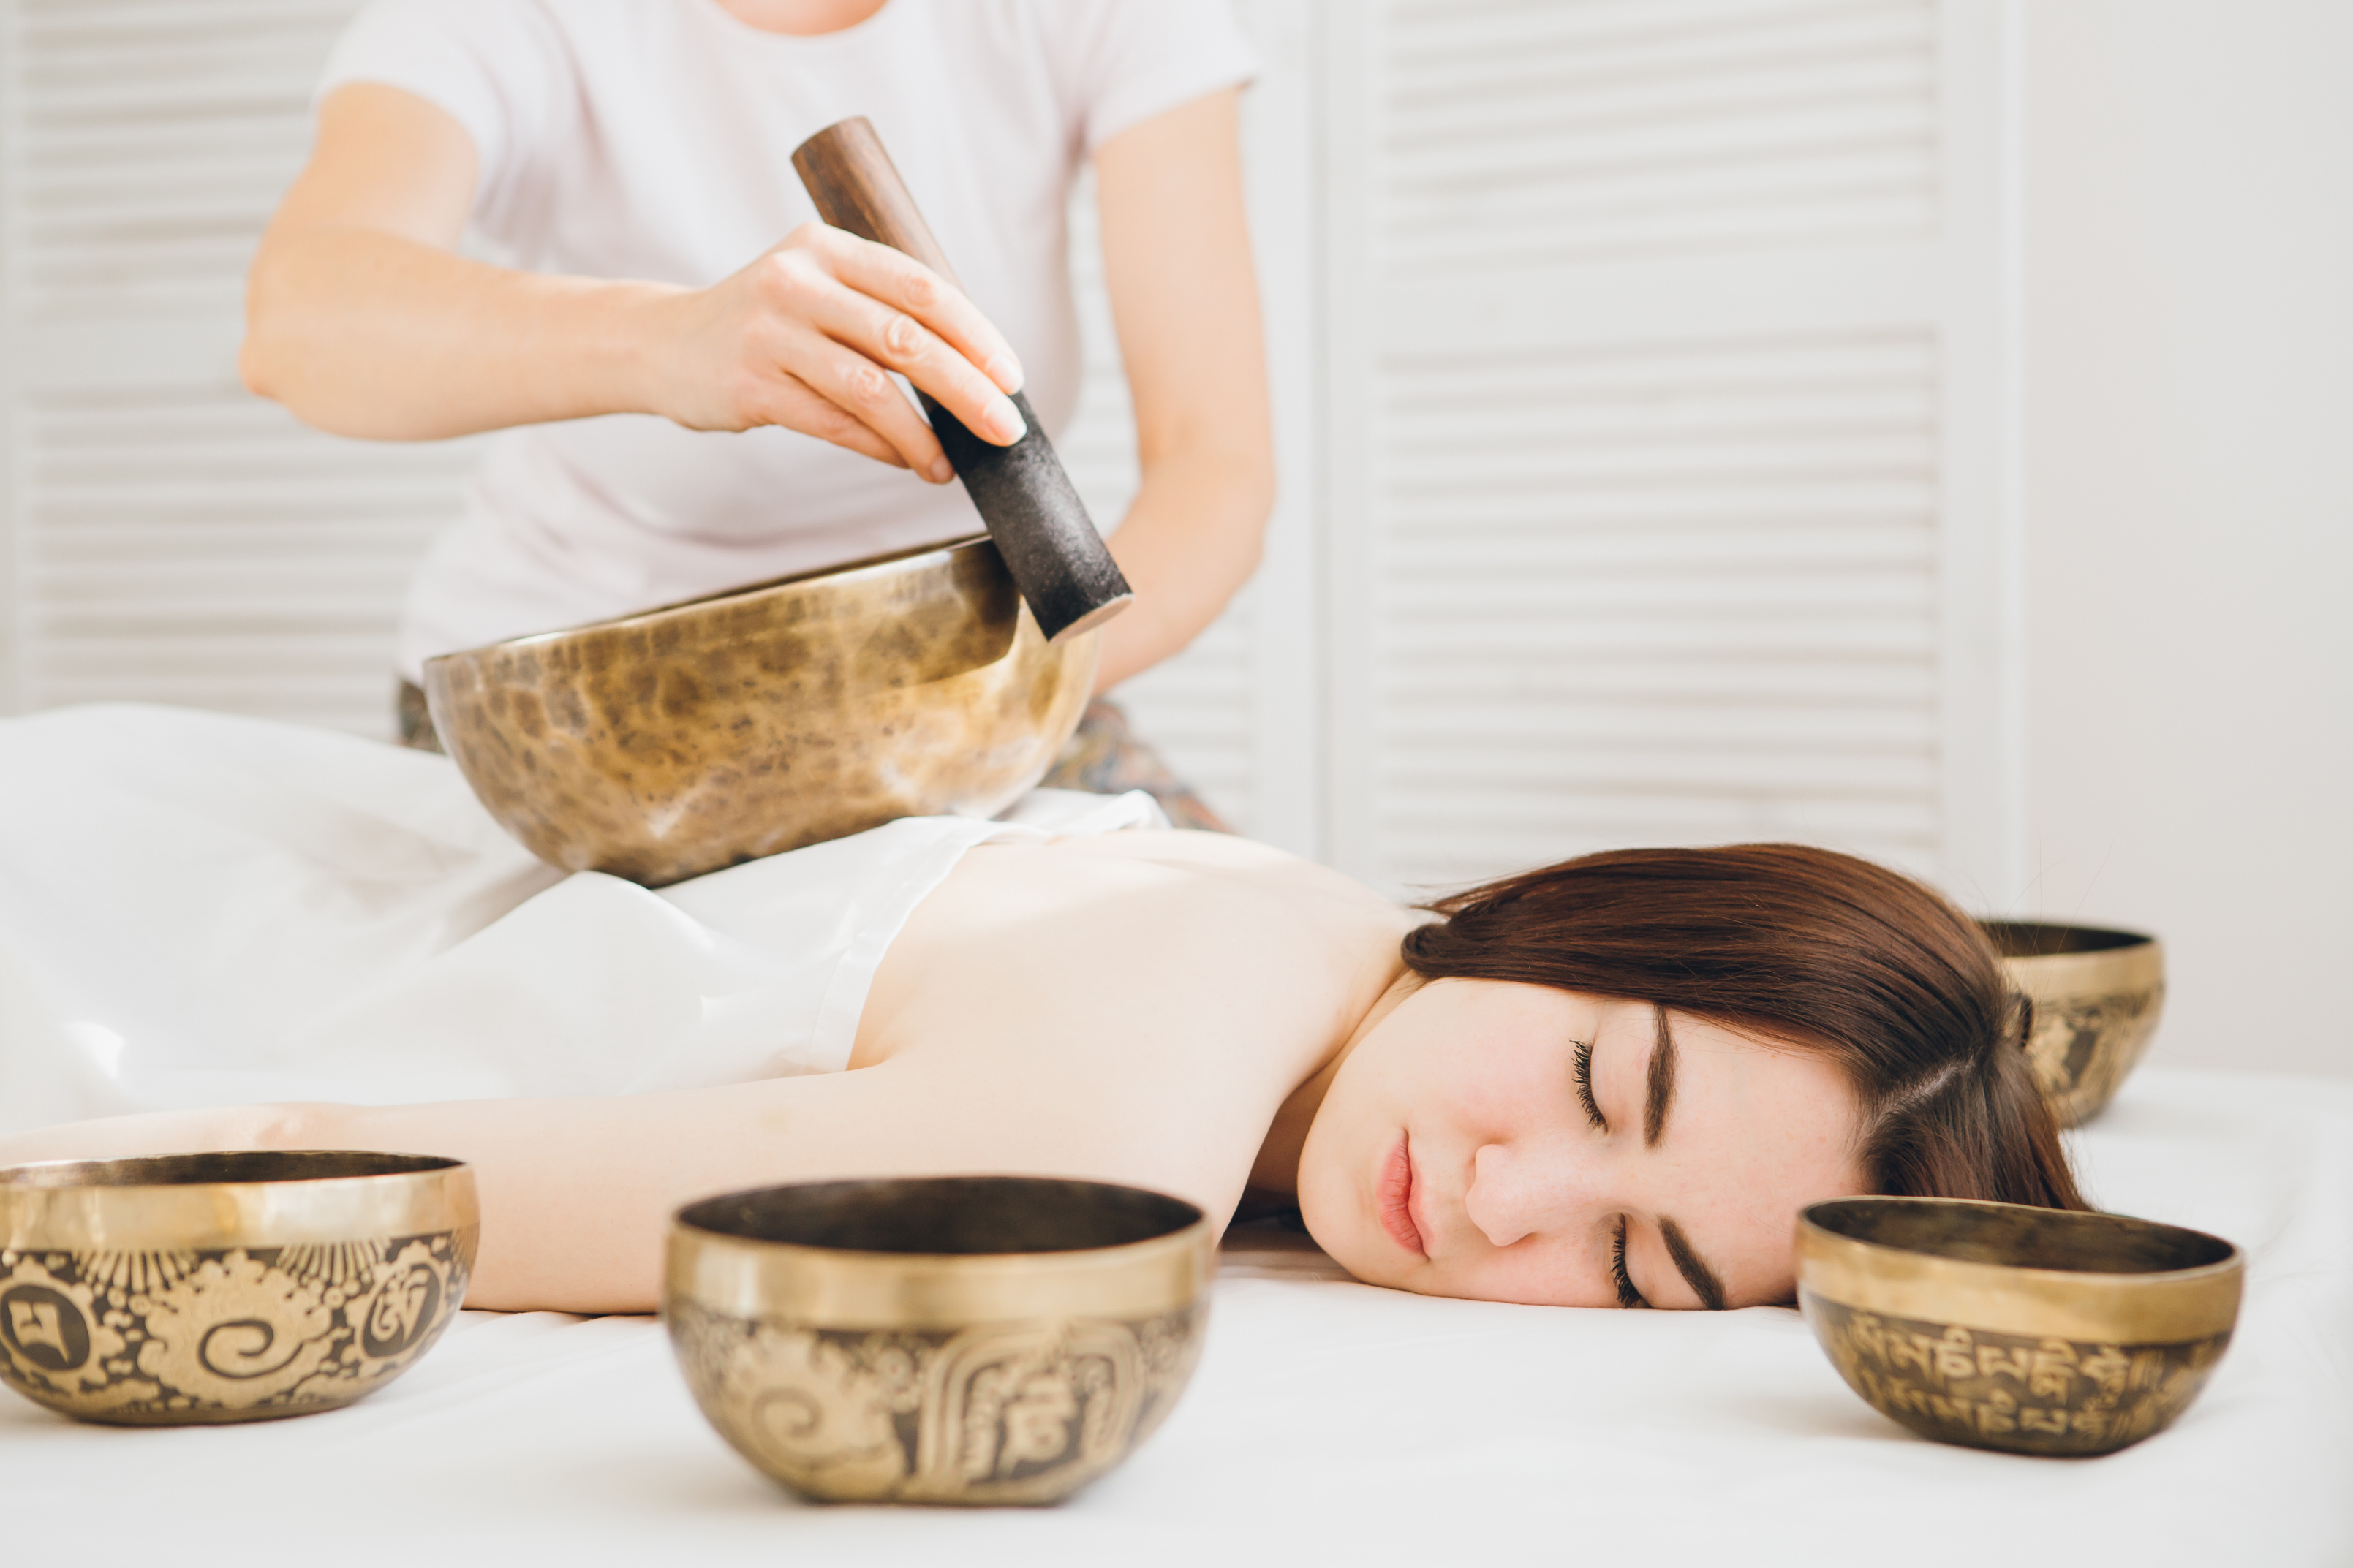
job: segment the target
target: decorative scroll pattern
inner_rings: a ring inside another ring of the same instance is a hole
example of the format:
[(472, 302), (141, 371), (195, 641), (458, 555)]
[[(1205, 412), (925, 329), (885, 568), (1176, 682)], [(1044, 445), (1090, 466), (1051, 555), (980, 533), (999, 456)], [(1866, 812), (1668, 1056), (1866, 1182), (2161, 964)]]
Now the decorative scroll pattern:
[(1801, 1303), (1818, 1338), (1848, 1384), (1873, 1407), (1922, 1435), (1947, 1442), (2049, 1456), (2091, 1456), (2120, 1449), (2166, 1427), (2195, 1396), (2230, 1341), (2229, 1333), (2181, 1343), (2116, 1345), (2020, 1336), (1862, 1312), (1805, 1291)]
[(470, 1238), (447, 1232), (349, 1243), (196, 1252), (0, 1250), (0, 1380), (32, 1400), (71, 1415), (119, 1424), (165, 1425), (263, 1419), (310, 1413), (351, 1402), (387, 1382), (420, 1356), (455, 1316), (469, 1277)]
[(667, 1317), (676, 1352), (699, 1404), (724, 1437), (757, 1467), (802, 1492), (820, 1499), (976, 1503), (1033, 1503), (1057, 1500), (1115, 1465), (1164, 1420), (1198, 1361), (1206, 1308), (1131, 1321), (1067, 1320), (984, 1325), (957, 1331), (839, 1331), (773, 1319), (744, 1320), (680, 1301)]

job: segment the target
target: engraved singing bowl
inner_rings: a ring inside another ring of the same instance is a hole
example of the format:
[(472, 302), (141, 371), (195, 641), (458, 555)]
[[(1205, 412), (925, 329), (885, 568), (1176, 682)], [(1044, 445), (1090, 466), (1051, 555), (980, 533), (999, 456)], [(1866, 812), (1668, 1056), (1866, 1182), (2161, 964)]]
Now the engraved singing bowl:
[(995, 816), (1039, 781), (1076, 726), (1092, 688), (1097, 637), (1089, 632), (1050, 646), (1040, 636), (993, 544), (985, 536), (878, 558), (604, 622), (429, 659), (423, 679), (436, 733), (483, 805), (509, 832), (542, 858), (570, 870), (595, 869), (655, 887), (914, 815)]
[(2147, 1048), (2158, 1021), (2165, 994), (2162, 945), (2153, 937), (2131, 931), (2044, 922), (1989, 921), (1979, 922), (2000, 953), (2011, 984), (2033, 1001), (2035, 1020), (2026, 1047), (2033, 1069), (2063, 1127), (2079, 1126), (2105, 1108)]
[(812, 1500), (1036, 1505), (1058, 1501), (1116, 1465), (1166, 1418), (1192, 1373), (1205, 1326), (1215, 1236), (1198, 1206), (1157, 1193), (1094, 1182), (977, 1176), (806, 1184), (722, 1195), (681, 1209), (670, 1236), (664, 1314), (678, 1359), (700, 1407), (728, 1442), (762, 1471)]
[(476, 1251), (480, 1221), (471, 1168), (439, 1157), (334, 1151), (203, 1153), (113, 1161), (39, 1163), (0, 1170), (0, 1381), (37, 1403), (82, 1420), (158, 1426), (261, 1420), (311, 1414), (345, 1405), (380, 1388), (423, 1356), (456, 1315)]
[(1862, 1196), (1811, 1205), (1798, 1220), (1799, 1302), (1818, 1340), (1847, 1384), (1872, 1406), (1919, 1434), (1940, 1441), (2043, 1457), (2092, 1457), (2123, 1448), (2167, 1427), (2195, 1397), (2230, 1342), (2241, 1300), (2244, 1256), (2232, 1243), (2200, 1232), (2126, 1216), (1960, 1200)]

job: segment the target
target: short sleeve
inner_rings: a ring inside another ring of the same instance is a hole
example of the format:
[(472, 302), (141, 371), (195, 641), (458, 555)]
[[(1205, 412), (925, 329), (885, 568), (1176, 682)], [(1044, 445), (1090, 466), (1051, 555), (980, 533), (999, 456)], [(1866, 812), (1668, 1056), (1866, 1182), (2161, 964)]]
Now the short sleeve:
[(1090, 156), (1119, 132), (1211, 91), (1248, 82), (1259, 73), (1259, 61), (1225, 0), (1082, 0), (1060, 32), (1065, 47), (1077, 46), (1074, 74), (1079, 90), (1082, 149)]
[(313, 106), (337, 87), (362, 81), (388, 85), (410, 92), (450, 114), (474, 142), (479, 163), (475, 206), (477, 216), (500, 203), (517, 169), (544, 146), (557, 105), (568, 99), (569, 58), (561, 37), (535, 0), (374, 0), (359, 11), (336, 41), (313, 97)]

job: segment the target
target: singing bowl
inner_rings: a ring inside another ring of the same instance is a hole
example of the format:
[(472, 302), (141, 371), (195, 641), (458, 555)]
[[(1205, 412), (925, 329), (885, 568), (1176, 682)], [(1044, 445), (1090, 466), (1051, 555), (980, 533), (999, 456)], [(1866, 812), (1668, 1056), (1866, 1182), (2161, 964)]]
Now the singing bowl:
[(1955, 1444), (2045, 1457), (2089, 1457), (2118, 1450), (2165, 1428), (2190, 1404), (2229, 1343), (2240, 1303), (2244, 1258), (2232, 1243), (2197, 1231), (2125, 1216), (1961, 1200), (1864, 1197), (1816, 1204), (1798, 1220), (1799, 1302), (1820, 1345), (1849, 1385), (1874, 1408), (1923, 1436)]
[(882, 557), (601, 623), (512, 640), (427, 661), (423, 680), (436, 732), (482, 804), (507, 830), (542, 858), (570, 870), (596, 869), (654, 887), (915, 815), (994, 816), (1038, 782), (1076, 727), (1092, 687), (1097, 643), (1092, 633), (1046, 643), (1021, 601), (994, 544), (983, 537)]
[(2033, 1069), (2063, 1127), (2082, 1124), (2105, 1107), (2145, 1051), (2159, 1020), (2165, 990), (2162, 945), (2151, 936), (2129, 931), (2042, 922), (1989, 921), (1980, 922), (2001, 958), (2012, 984), (2032, 999), (2035, 1019), (2026, 1046)]
[(163, 1426), (262, 1420), (310, 1414), (349, 1404), (390, 1382), (424, 1354), (456, 1315), (476, 1251), (480, 1223), (471, 1170), (459, 1162), (434, 1157), (337, 1151), (203, 1153), (113, 1161), (37, 1163), (0, 1170), (0, 1380), (32, 1401), (77, 1418), (120, 1425)]
[(679, 1362), (705, 1417), (753, 1465), (808, 1500), (945, 1504), (1054, 1503), (1118, 1464), (1166, 1417), (1190, 1376), (1200, 1350), (1215, 1237), (1198, 1207), (1155, 1192), (1092, 1182), (980, 1176), (804, 1184), (716, 1196), (680, 1210), (670, 1237), (664, 1314)]

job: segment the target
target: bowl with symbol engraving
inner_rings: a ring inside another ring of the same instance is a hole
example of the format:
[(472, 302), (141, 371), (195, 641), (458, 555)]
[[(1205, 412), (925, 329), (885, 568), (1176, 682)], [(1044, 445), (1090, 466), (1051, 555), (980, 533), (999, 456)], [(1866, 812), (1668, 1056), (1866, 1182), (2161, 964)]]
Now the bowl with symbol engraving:
[(1962, 1200), (1859, 1196), (1807, 1207), (1798, 1219), (1799, 1303), (1822, 1348), (1853, 1392), (1894, 1421), (1939, 1441), (2045, 1457), (2089, 1457), (2118, 1450), (2166, 1428), (2192, 1403), (2231, 1341), (2240, 1302), (2245, 1258), (2232, 1243), (2195, 1230), (2121, 1215)]
[(2104, 1109), (2145, 1052), (2159, 1021), (2165, 993), (2163, 950), (2157, 938), (2135, 931), (2042, 921), (1989, 921), (1979, 922), (1999, 953), (2010, 983), (2033, 1004), (2033, 1023), (2025, 1045), (2031, 1067), (2063, 1128), (2081, 1125)]
[(1092, 1182), (997, 1175), (800, 1184), (712, 1197), (679, 1211), (670, 1236), (663, 1312), (679, 1362), (703, 1415), (748, 1461), (804, 1497), (819, 1500), (964, 1504), (1054, 1503), (1120, 1463), (1167, 1416), (1190, 1376), (1200, 1351), (1215, 1236), (1199, 1207), (1157, 1192)]
[(382, 1387), (423, 1356), (456, 1315), (476, 1251), (480, 1222), (471, 1169), (439, 1157), (343, 1151), (263, 1151), (27, 1164), (0, 1170), (0, 1381), (32, 1401), (77, 1418), (118, 1425), (170, 1426), (274, 1419), (336, 1408)]

